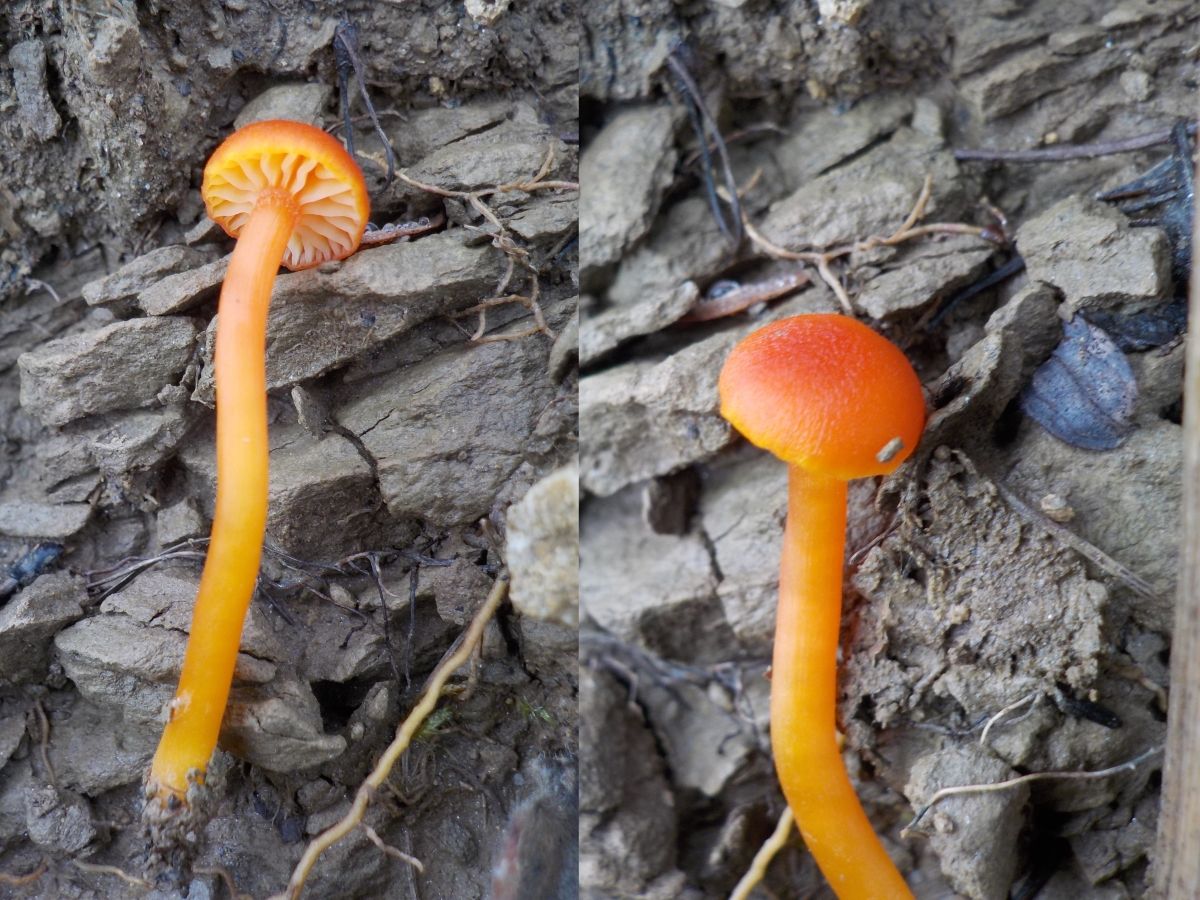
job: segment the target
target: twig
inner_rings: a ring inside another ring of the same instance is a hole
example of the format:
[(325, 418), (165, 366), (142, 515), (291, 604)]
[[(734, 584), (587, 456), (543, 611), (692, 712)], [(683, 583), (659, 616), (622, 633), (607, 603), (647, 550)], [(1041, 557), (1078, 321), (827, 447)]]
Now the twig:
[(40, 699), (36, 699), (33, 704), (40, 724), (40, 733), (39, 748), (42, 761), (51, 783), (58, 788), (57, 776), (48, 756), (48, 749), (50, 733), (50, 725)]
[[(1139, 136), (1111, 141), (1077, 145), (1064, 145), (1037, 149), (1015, 150), (960, 149), (954, 151), (955, 160), (963, 161), (1048, 162), (1087, 158), (1131, 152), (1168, 143), (1172, 140), (1173, 128), (1167, 128)], [(1194, 123), (1188, 125), (1188, 134), (1196, 134), (1196, 127)]]
[[(1187, 334), (1183, 402), (1182, 519), (1179, 539), (1180, 563), (1170, 661), (1170, 699), (1167, 720), (1167, 750), (1162, 789), (1163, 802), (1155, 847), (1155, 885), (1158, 894), (1168, 900), (1190, 900), (1200, 894), (1200, 854), (1195, 853), (1200, 830), (1200, 638), (1200, 330), (1192, 326)], [(1188, 317), (1192, 323), (1200, 322), (1200, 266), (1192, 264)], [(1200, 216), (1193, 216), (1192, 248), (1200, 247)]]
[[(727, 148), (717, 125), (708, 110), (698, 86), (688, 70), (678, 58), (676, 47), (668, 55), (665, 60), (682, 87), (682, 93), (698, 140), (705, 176), (705, 184), (710, 206), (719, 228), (737, 249), (743, 238), (743, 213), (736, 189), (736, 183), (729, 160)], [(732, 227), (727, 223), (718, 203), (713, 181), (707, 134), (711, 134), (721, 165), (722, 173), (729, 195), (725, 200), (730, 206)]]
[(72, 860), (73, 864), (81, 871), (91, 874), (105, 874), (115, 876), (131, 885), (148, 888), (153, 886), (149, 881), (129, 874), (116, 866), (87, 863), (79, 860)]
[(362, 826), (369, 840), (377, 846), (384, 853), (410, 865), (419, 872), (424, 873), (424, 865), (420, 860), (384, 842), (373, 828), (364, 822)]
[(751, 892), (764, 878), (769, 864), (786, 843), (789, 838), (794, 819), (790, 806), (786, 806), (772, 834), (757, 852), (749, 868), (739, 881), (730, 895), (730, 900), (747, 900)]
[(192, 870), (194, 873), (215, 875), (221, 878), (230, 894), (231, 900), (253, 900), (253, 896), (249, 894), (238, 891), (234, 880), (231, 873), (223, 866), (215, 865), (213, 866), (194, 866)]
[(350, 811), (339, 821), (316, 837), (309, 845), (294, 870), (283, 898), (287, 900), (298, 900), (311, 869), (325, 851), (343, 839), (362, 822), (371, 799), (385, 782), (396, 762), (406, 750), (420, 726), (437, 705), (443, 689), (450, 676), (468, 660), (475, 644), (480, 641), (485, 627), (507, 594), (508, 578), (503, 572), (498, 578), (488, 597), (475, 615), (463, 636), (458, 651), (443, 659), (431, 676), (420, 700), (401, 725), (394, 739), (384, 752), (370, 774), (358, 788)]
[(772, 242), (753, 226), (747, 216), (744, 220), (745, 231), (755, 245), (769, 256), (808, 263), (815, 266), (824, 281), (832, 289), (847, 315), (855, 315), (849, 295), (830, 267), (831, 262), (849, 254), (866, 251), (881, 246), (893, 246), (928, 234), (963, 234), (998, 243), (1000, 235), (993, 229), (959, 223), (935, 223), (916, 225), (924, 214), (932, 192), (932, 176), (927, 175), (913, 207), (901, 226), (889, 235), (873, 235), (853, 243), (822, 250), (795, 251), (786, 249)]
[(4, 872), (0, 872), (0, 884), (17, 887), (27, 885), (32, 883), (42, 876), (48, 869), (48, 862), (44, 857), (39, 865), (32, 871), (24, 875), (12, 875)]
[(738, 286), (710, 299), (700, 300), (679, 322), (684, 324), (705, 322), (737, 314), (758, 305), (791, 293), (811, 282), (811, 277), (805, 269), (797, 268), (764, 280)]
[(1006, 706), (990, 718), (985, 725), (980, 736), (980, 746), (987, 746), (987, 739), (992, 727), (998, 723), (1003, 717), (1021, 707), (1031, 702), (1035, 703), (1040, 696), (1040, 692), (1034, 691), (1022, 698)]
[(919, 821), (937, 804), (950, 797), (968, 794), (990, 793), (1012, 789), (1021, 785), (1046, 780), (1096, 780), (1127, 772), (1135, 771), (1141, 764), (1161, 754), (1164, 748), (1160, 745), (1146, 750), (1131, 759), (1119, 764), (1102, 770), (1081, 772), (1063, 771), (1033, 773), (996, 783), (963, 785), (939, 789), (900, 832), (902, 838), (910, 837)]

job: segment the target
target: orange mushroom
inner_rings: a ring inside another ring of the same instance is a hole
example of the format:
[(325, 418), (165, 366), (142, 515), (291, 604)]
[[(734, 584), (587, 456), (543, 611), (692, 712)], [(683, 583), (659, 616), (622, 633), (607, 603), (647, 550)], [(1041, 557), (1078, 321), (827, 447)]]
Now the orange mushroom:
[(205, 166), (202, 193), (209, 216), (237, 240), (220, 294), (214, 359), (216, 393), (217, 493), (211, 539), (197, 597), (179, 683), (147, 781), (147, 819), (166, 818), (189, 806), (188, 786), (201, 785), (217, 740), (230, 689), (245, 615), (256, 585), (266, 521), (268, 490), (268, 459), (265, 366), (266, 320), (273, 283), (281, 263), (292, 271), (347, 257), (358, 248), (370, 210), (364, 180), (355, 162), (335, 139), (311, 125), (278, 120), (257, 122), (240, 129), (221, 144)]
[(718, 380), (722, 415), (749, 440), (789, 463), (789, 491), (772, 670), (771, 736), (777, 774), (806, 844), (839, 899), (906, 898), (912, 895), (873, 830), (852, 787), (840, 753), (836, 722), (837, 672), (848, 479), (891, 473), (914, 449), (924, 426), (925, 408), (920, 382), (900, 349), (862, 323), (842, 315), (812, 314), (781, 320), (752, 333), (733, 349)]

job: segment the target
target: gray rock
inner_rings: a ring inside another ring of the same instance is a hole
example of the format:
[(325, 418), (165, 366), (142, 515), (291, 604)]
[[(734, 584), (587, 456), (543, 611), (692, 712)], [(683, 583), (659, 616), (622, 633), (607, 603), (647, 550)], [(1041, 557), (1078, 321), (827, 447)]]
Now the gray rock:
[(550, 243), (558, 240), (577, 227), (578, 221), (578, 199), (572, 195), (551, 194), (533, 202), (521, 209), (507, 220), (507, 226), (515, 233), (530, 243)]
[(904, 249), (899, 259), (887, 265), (887, 269), (867, 282), (854, 298), (854, 305), (875, 320), (925, 307), (972, 282), (981, 275), (988, 260), (995, 252), (994, 246), (971, 236), (953, 236), (943, 241), (918, 242)]
[(338, 415), (340, 423), (358, 434), (376, 462), (380, 486), (390, 512), (397, 517), (422, 519), (445, 525), (471, 522), (487, 513), (502, 486), (522, 462), (535, 425), (555, 391), (547, 375), (548, 346), (538, 337), (476, 346), (458, 345), (414, 365), (363, 384)]
[(676, 877), (676, 817), (673, 794), (669, 790), (655, 739), (635, 705), (627, 702), (627, 690), (606, 672), (583, 665), (580, 670), (580, 739), (579, 782), (580, 806), (579, 832), (580, 846), (579, 884), (587, 897), (634, 896), (658, 899), (680, 895), (681, 876), (673, 892), (665, 890), (664, 878)]
[[(137, 305), (146, 314), (152, 316), (175, 315), (193, 308), (201, 303), (216, 298), (228, 267), (230, 256), (226, 255), (192, 268), (159, 278), (143, 288), (136, 296)], [(221, 235), (220, 228), (209, 221), (208, 226), (217, 228)]]
[(72, 854), (82, 850), (97, 836), (97, 831), (91, 820), (90, 806), (83, 796), (48, 785), (38, 785), (30, 789), (26, 796), (26, 822), (29, 839), (49, 852)]
[(165, 277), (189, 271), (212, 262), (216, 251), (210, 247), (198, 248), (181, 245), (173, 245), (157, 248), (124, 264), (116, 272), (84, 285), (81, 291), (83, 298), (89, 305), (116, 304), (131, 301)]
[(61, 572), (41, 576), (9, 600), (0, 610), (0, 683), (15, 684), (39, 679), (45, 676), (50, 640), (65, 626), (80, 619), (83, 614), (82, 602), (86, 599), (84, 579)]
[(727, 239), (721, 234), (705, 201), (694, 196), (675, 204), (666, 210), (645, 242), (625, 255), (604, 297), (607, 309), (623, 308), (628, 309), (646, 304), (662, 306), (689, 280), (704, 283), (728, 265), (730, 250)]
[(234, 123), (236, 129), (257, 121), (276, 119), (290, 120), (319, 125), (322, 115), (332, 95), (332, 85), (324, 83), (291, 83), (272, 86), (250, 100), (239, 112)]
[(963, 83), (961, 92), (985, 122), (1009, 115), (1056, 91), (1093, 80), (1122, 65), (1118, 54), (1094, 53), (1077, 56), (1061, 54), (1045, 46), (1038, 46), (1011, 56)]
[[(289, 553), (307, 558), (335, 558), (357, 546), (370, 522), (373, 501), (371, 468), (348, 439), (335, 433), (317, 440), (300, 426), (273, 426), (270, 437), (267, 535), (270, 540)], [(203, 431), (182, 450), (179, 457), (204, 514), (211, 519), (217, 484), (215, 441), (210, 429)], [(329, 528), (330, 521), (338, 523), (336, 528)]]
[(13, 499), (0, 502), (0, 533), (14, 538), (41, 538), (60, 541), (72, 537), (83, 529), (91, 515), (92, 507), (90, 503), (47, 503), (28, 500)]
[(193, 319), (178, 317), (124, 320), (93, 331), (52, 340), (18, 358), (21, 376), (21, 405), (50, 425), (61, 425), (83, 416), (115, 410), (151, 406), (161, 389), (182, 373), (193, 352), (197, 330)]
[(439, 106), (411, 111), (400, 125), (394, 125), (385, 118), (384, 123), (400, 160), (419, 160), (440, 148), (463, 139), (469, 135), (482, 133), (506, 121), (515, 111), (512, 103), (505, 100), (485, 100), (451, 108)]
[[(717, 579), (707, 547), (699, 535), (664, 535), (655, 533), (642, 521), (640, 492), (633, 487), (613, 497), (590, 501), (582, 510), (580, 556), (580, 598), (583, 614), (617, 637), (661, 655), (679, 659), (722, 658), (722, 651), (727, 655), (731, 637), (716, 596)], [(688, 629), (678, 627), (682, 620), (691, 623)]]
[[(446, 315), (471, 305), (491, 293), (503, 271), (503, 255), (489, 246), (467, 246), (461, 230), (425, 236), (418, 241), (392, 244), (357, 253), (327, 275), (318, 268), (277, 277), (267, 324), (267, 385), (271, 390), (321, 375), (436, 316)], [(210, 339), (206, 345), (206, 366), (194, 398), (211, 405), (213, 397)], [(209, 328), (210, 337), (219, 321), (219, 316)]]
[[(546, 158), (548, 148), (553, 146), (557, 163), (569, 158), (566, 145), (556, 137), (550, 129), (534, 120), (514, 119), (499, 124), (495, 127), (435, 149), (410, 168), (407, 174), (415, 180), (448, 190), (473, 191), (533, 178), (537, 174)], [(556, 178), (563, 173), (553, 174), (549, 178)]]
[(552, 681), (573, 683), (577, 677), (579, 637), (578, 627), (530, 618), (522, 618), (517, 623), (521, 649), (521, 659), (526, 669), (544, 682)]
[(552, 346), (548, 364), (548, 374), (553, 382), (560, 383), (572, 369), (577, 366), (579, 353), (579, 326), (578, 297), (572, 301), (575, 311), (565, 326), (561, 328)]
[(337, 757), (347, 748), (346, 739), (339, 735), (327, 735), (323, 732), (319, 703), (306, 682), (290, 678), (278, 678), (265, 686), (240, 686), (231, 696), (221, 731), (221, 746), (246, 761), (272, 771), (292, 773), (308, 769)]
[[(186, 644), (185, 626), (190, 624), (192, 596), (187, 599), (169, 594), (165, 597), (119, 596), (110, 597), (101, 608), (105, 614), (86, 619), (58, 633), (55, 639), (56, 654), (65, 672), (84, 697), (104, 706), (120, 708), (127, 720), (143, 725), (161, 725), (161, 712), (174, 693)], [(271, 680), (277, 674), (275, 665), (240, 652), (235, 673), (235, 681), (259, 683)], [(158, 582), (174, 594), (178, 586), (165, 577)], [(154, 625), (142, 624), (154, 619)], [(161, 613), (154, 613), (161, 603)]]
[(1107, 308), (1120, 304), (1126, 312), (1149, 307), (1170, 294), (1172, 282), (1169, 243), (1164, 232), (1157, 228), (1131, 227), (1123, 213), (1095, 200), (1076, 195), (1064, 200), (1022, 225), (1016, 239), (1025, 260), (1029, 277), (1057, 287), (1063, 293), (1066, 304), (1071, 313), (1094, 307)]
[(580, 363), (585, 366), (595, 362), (623, 342), (632, 338), (654, 333), (676, 322), (694, 306), (699, 297), (699, 290), (694, 282), (687, 280), (665, 294), (651, 294), (641, 303), (611, 307), (593, 315), (583, 317), (580, 339)]
[(864, 98), (847, 111), (838, 106), (826, 106), (806, 114), (797, 129), (779, 144), (773, 155), (778, 161), (788, 188), (793, 191), (862, 151), (888, 134), (897, 130), (912, 113), (912, 100), (892, 94), (880, 94)]
[(114, 714), (112, 710), (80, 698), (66, 714), (56, 715), (52, 725), (52, 738), (47, 751), (60, 785), (92, 797), (121, 786), (141, 782), (161, 735), (161, 723), (143, 724)]
[(898, 129), (892, 139), (848, 163), (811, 180), (771, 206), (759, 229), (773, 243), (793, 251), (811, 247), (827, 247), (853, 242), (875, 234), (887, 235), (897, 230), (910, 212), (928, 175), (934, 180), (926, 218), (930, 221), (952, 221), (964, 213), (970, 202), (965, 183), (951, 153), (942, 147), (941, 141), (915, 132), (906, 127)]
[[(431, 600), (435, 603), (438, 615), (443, 621), (463, 626), (490, 591), (494, 582), (479, 566), (464, 558), (457, 558), (448, 566), (429, 566), (421, 569), (416, 596), (417, 602)], [(389, 603), (389, 608), (398, 611), (407, 608), (407, 595), (402, 606)], [(365, 606), (377, 606), (377, 600), (361, 604)]]
[(18, 103), (18, 117), (25, 129), (39, 141), (45, 142), (56, 136), (61, 126), (61, 118), (54, 106), (47, 88), (45, 48), (41, 40), (31, 39), (14, 44), (8, 52), (8, 61), (12, 68), (13, 83)]
[(552, 472), (532, 487), (521, 501), (509, 507), (507, 515), (507, 561), (511, 575), (511, 600), (522, 615), (573, 627), (578, 625), (579, 563), (579, 491), (577, 466), (571, 465)]
[(209, 529), (203, 517), (188, 500), (182, 500), (158, 511), (156, 518), (158, 543), (160, 547), (170, 546), (188, 538), (205, 536)]
[(17, 749), (26, 731), (26, 724), (24, 715), (10, 715), (0, 719), (0, 770), (4, 767)]
[[(1024, 807), (1030, 790), (1026, 784), (1015, 788), (1001, 792), (970, 794), (944, 799), (928, 816), (926, 824), (930, 841), (940, 860), (942, 871), (956, 890), (966, 896), (980, 900), (1005, 900), (1015, 875), (1018, 857), (1016, 843), (1022, 829)], [(994, 783), (1011, 778), (1015, 774), (1009, 766), (983, 749), (970, 743), (924, 755), (915, 764), (904, 792), (914, 808), (920, 808), (941, 788), (961, 785)]]
[(674, 147), (675, 111), (662, 104), (628, 109), (614, 116), (588, 146), (580, 161), (580, 275), (585, 282), (605, 267), (617, 261), (629, 246), (646, 233), (658, 210), (662, 194), (670, 182), (676, 159)]
[(25, 799), (34, 784), (30, 760), (27, 755), (24, 759), (12, 760), (0, 770), (0, 842), (27, 838)]
[(134, 471), (150, 469), (174, 454), (194, 420), (196, 411), (190, 404), (173, 403), (159, 408), (106, 415), (94, 422), (89, 420), (78, 436), (85, 440), (92, 463), (103, 473), (114, 476)]

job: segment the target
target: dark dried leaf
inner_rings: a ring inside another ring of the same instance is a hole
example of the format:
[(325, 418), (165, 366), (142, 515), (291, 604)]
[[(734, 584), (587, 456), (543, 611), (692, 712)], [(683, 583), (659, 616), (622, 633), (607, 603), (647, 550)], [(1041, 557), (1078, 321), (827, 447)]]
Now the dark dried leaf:
[(1132, 428), (1131, 419), (1137, 396), (1137, 385), (1128, 361), (1112, 339), (1103, 331), (1079, 316), (1064, 324), (1065, 337), (1048, 360), (1038, 368), (1021, 396), (1021, 409), (1057, 438), (1075, 447), (1093, 450), (1110, 450), (1120, 445)]

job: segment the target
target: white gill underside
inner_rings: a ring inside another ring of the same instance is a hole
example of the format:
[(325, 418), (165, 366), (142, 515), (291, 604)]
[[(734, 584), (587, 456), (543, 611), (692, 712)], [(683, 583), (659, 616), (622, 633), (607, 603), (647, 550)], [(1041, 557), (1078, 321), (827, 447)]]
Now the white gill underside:
[(212, 175), (209, 193), (212, 215), (234, 232), (238, 232), (249, 218), (258, 192), (267, 187), (285, 188), (293, 194), (300, 208), (300, 217), (285, 251), (284, 264), (291, 269), (308, 267), (326, 259), (348, 255), (362, 224), (358, 219), (352, 191), (322, 164), (294, 153), (282, 153), (242, 159)]

